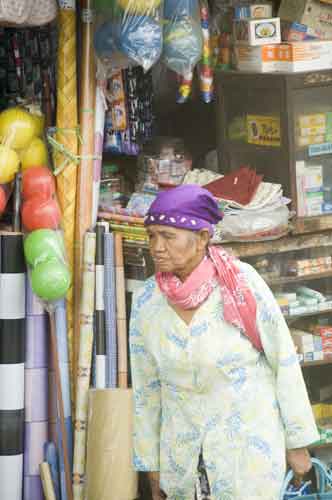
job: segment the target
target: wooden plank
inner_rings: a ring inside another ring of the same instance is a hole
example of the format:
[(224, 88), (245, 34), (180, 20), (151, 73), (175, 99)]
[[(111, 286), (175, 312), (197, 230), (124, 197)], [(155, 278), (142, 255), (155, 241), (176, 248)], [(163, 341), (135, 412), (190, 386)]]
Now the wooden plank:
[(266, 280), (270, 287), (271, 286), (276, 286), (291, 283), (295, 283), (305, 281), (310, 281), (315, 280), (332, 277), (332, 270), (321, 273), (312, 274), (304, 276), (284, 277), (277, 278), (269, 280)]
[(332, 364), (332, 359), (330, 360), (322, 360), (307, 362), (302, 362), (301, 365), (303, 368), (315, 366), (330, 365)]
[(273, 240), (257, 242), (250, 242), (246, 243), (238, 242), (224, 242), (222, 246), (226, 249), (232, 251), (233, 254), (241, 258), (258, 256), (266, 254), (276, 254), (302, 249), (300, 250), (312, 248), (332, 246), (332, 231), (323, 233), (309, 234), (294, 236), (290, 235), (277, 240)]
[(298, 217), (292, 222), (293, 228), (292, 232), (295, 234), (299, 234), (310, 233), (332, 229), (332, 214), (326, 214), (326, 215), (311, 217)]

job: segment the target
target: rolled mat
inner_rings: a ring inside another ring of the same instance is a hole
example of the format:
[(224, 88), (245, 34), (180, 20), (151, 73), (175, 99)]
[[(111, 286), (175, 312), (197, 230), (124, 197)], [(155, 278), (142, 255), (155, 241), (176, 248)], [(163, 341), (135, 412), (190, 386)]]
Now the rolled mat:
[(44, 462), (40, 464), (40, 473), (42, 481), (44, 495), (46, 500), (56, 500), (56, 498), (54, 488), (52, 481), (52, 478), (49, 465), (49, 464)]
[(104, 138), (105, 118), (107, 106), (105, 95), (105, 89), (107, 84), (107, 80), (98, 80), (96, 88), (95, 109), (95, 136), (94, 153), (95, 157), (94, 162), (93, 196), (92, 209), (92, 226), (95, 226), (97, 220), (99, 201), (100, 182), (101, 176), (102, 159)]
[(46, 313), (36, 296), (32, 292), (30, 281), (28, 278), (27, 283), (27, 308), (26, 331), (26, 340), (25, 389), (25, 424), (24, 447), (24, 500), (43, 500), (43, 495), (39, 469), (39, 465), (43, 460), (44, 448), (45, 444), (48, 440), (48, 393), (48, 323)]
[(104, 291), (105, 309), (106, 331), (106, 383), (108, 388), (117, 388), (117, 341), (116, 318), (116, 292), (115, 269), (114, 244), (114, 235), (111, 233), (106, 233), (104, 237), (104, 248), (105, 268)]
[(91, 232), (87, 232), (84, 239), (84, 251), (80, 319), (80, 345), (78, 371), (77, 376), (76, 410), (75, 417), (73, 481), (73, 487), (74, 499), (79, 500), (83, 499), (84, 492), (86, 457), (86, 436), (88, 412), (88, 393), (90, 381), (91, 366), (93, 343), (93, 327), (95, 284), (95, 264), (96, 242), (96, 234)]
[(133, 397), (132, 390), (116, 389), (97, 390), (89, 390), (89, 418), (88, 427), (87, 462), (86, 498), (90, 500), (107, 500), (111, 499), (124, 500), (134, 500), (137, 496), (137, 475), (133, 467), (132, 423), (133, 417)]
[(127, 341), (127, 331), (126, 308), (125, 285), (124, 267), (123, 244), (123, 240), (121, 234), (115, 233), (115, 266), (116, 288), (116, 305), (117, 327), (118, 349), (118, 383), (120, 388), (128, 388), (128, 364)]
[[(77, 90), (76, 35), (76, 0), (59, 0), (57, 68), (57, 114), (56, 118), (57, 134), (57, 141), (75, 156), (78, 151), (78, 140), (76, 130), (78, 123)], [(77, 176), (77, 165), (73, 162), (68, 162), (65, 169), (57, 175), (57, 193), (63, 217), (62, 222), (69, 264), (72, 274), (74, 269), (74, 246)], [(69, 346), (70, 366), (73, 367), (73, 310), (74, 304), (73, 289), (71, 286), (67, 295), (68, 342)], [(57, 153), (54, 157), (55, 168), (61, 166), (66, 158), (62, 155)], [(74, 379), (74, 372), (72, 371), (70, 380)]]
[(106, 345), (105, 322), (104, 288), (104, 277), (105, 273), (104, 266), (104, 245), (105, 227), (102, 223), (98, 223), (96, 227), (96, 275), (95, 312), (95, 333), (96, 345), (95, 368), (95, 388), (106, 388)]
[(0, 498), (8, 500), (21, 500), (22, 496), (23, 476), (23, 453), (24, 415), (24, 361), (25, 355), (24, 351), (25, 339), (25, 299), (26, 295), (25, 272), (23, 249), (23, 238), (21, 233), (1, 233), (0, 238), (0, 370)]

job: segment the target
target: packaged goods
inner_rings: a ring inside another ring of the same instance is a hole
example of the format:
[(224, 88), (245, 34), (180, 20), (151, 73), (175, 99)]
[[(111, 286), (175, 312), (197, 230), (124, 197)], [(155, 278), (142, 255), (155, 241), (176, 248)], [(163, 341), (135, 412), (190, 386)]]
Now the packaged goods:
[(235, 61), (236, 68), (241, 71), (263, 72), (274, 72), (277, 68), (276, 64), (278, 59), (277, 45), (269, 44), (268, 45), (258, 46), (245, 46), (239, 45), (234, 47)]
[(278, 71), (295, 72), (319, 70), (332, 68), (332, 40), (329, 41), (325, 40), (323, 41), (306, 41), (286, 43), (279, 46), (278, 61)]
[(278, 14), (281, 19), (282, 20), (299, 23), (307, 26), (315, 32), (319, 38), (323, 40), (330, 39), (332, 36), (332, 13), (331, 6), (316, 0), (282, 0)]
[(302, 41), (309, 40), (316, 40), (320, 38), (315, 31), (311, 28), (305, 25), (299, 23), (284, 21), (281, 20), (281, 35), (283, 41), (292, 42)]
[(281, 37), (280, 18), (268, 18), (266, 19), (254, 19), (234, 20), (233, 27), (233, 34), (236, 44), (248, 45), (252, 46), (279, 43), (281, 42)]
[(266, 3), (258, 4), (239, 6), (234, 7), (234, 19), (257, 19), (272, 18), (272, 4)]

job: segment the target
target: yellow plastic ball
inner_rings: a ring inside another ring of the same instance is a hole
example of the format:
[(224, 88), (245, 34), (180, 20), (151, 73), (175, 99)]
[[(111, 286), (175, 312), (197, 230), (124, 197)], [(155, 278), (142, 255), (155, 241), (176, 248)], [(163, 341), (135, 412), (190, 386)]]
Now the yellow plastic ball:
[(161, 0), (118, 0), (118, 3), (122, 9), (130, 14), (146, 15), (150, 15), (153, 10), (154, 9), (158, 8), (161, 3)]
[(20, 162), (18, 154), (13, 150), (6, 146), (0, 144), (0, 184), (6, 184), (14, 180), (15, 175), (18, 171)]
[(10, 108), (0, 113), (0, 134), (1, 142), (12, 149), (18, 150), (26, 148), (30, 143), (36, 134), (36, 127), (35, 122), (31, 114), (21, 108), (16, 107)]
[(43, 166), (47, 165), (48, 161), (48, 155), (47, 148), (44, 141), (38, 137), (36, 137), (31, 141), (30, 145), (19, 154), (21, 162), (21, 166), (23, 171), (29, 168)]
[(38, 137), (42, 137), (44, 133), (45, 125), (45, 119), (44, 115), (40, 115), (32, 113), (31, 115), (35, 124), (35, 135)]

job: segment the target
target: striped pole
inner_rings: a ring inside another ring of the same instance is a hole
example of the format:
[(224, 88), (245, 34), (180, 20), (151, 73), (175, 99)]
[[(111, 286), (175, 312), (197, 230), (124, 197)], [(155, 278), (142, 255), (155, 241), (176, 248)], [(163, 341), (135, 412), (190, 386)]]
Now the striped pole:
[(105, 323), (104, 287), (104, 238), (107, 224), (98, 223), (96, 227), (96, 262), (95, 271), (96, 275), (95, 312), (95, 325), (96, 347), (95, 369), (96, 371), (96, 388), (106, 388), (106, 346)]
[(0, 238), (0, 498), (6, 500), (22, 500), (23, 472), (23, 445), (24, 423), (24, 362), (25, 302), (25, 266), (23, 250), (23, 239), (21, 233), (1, 233)]

